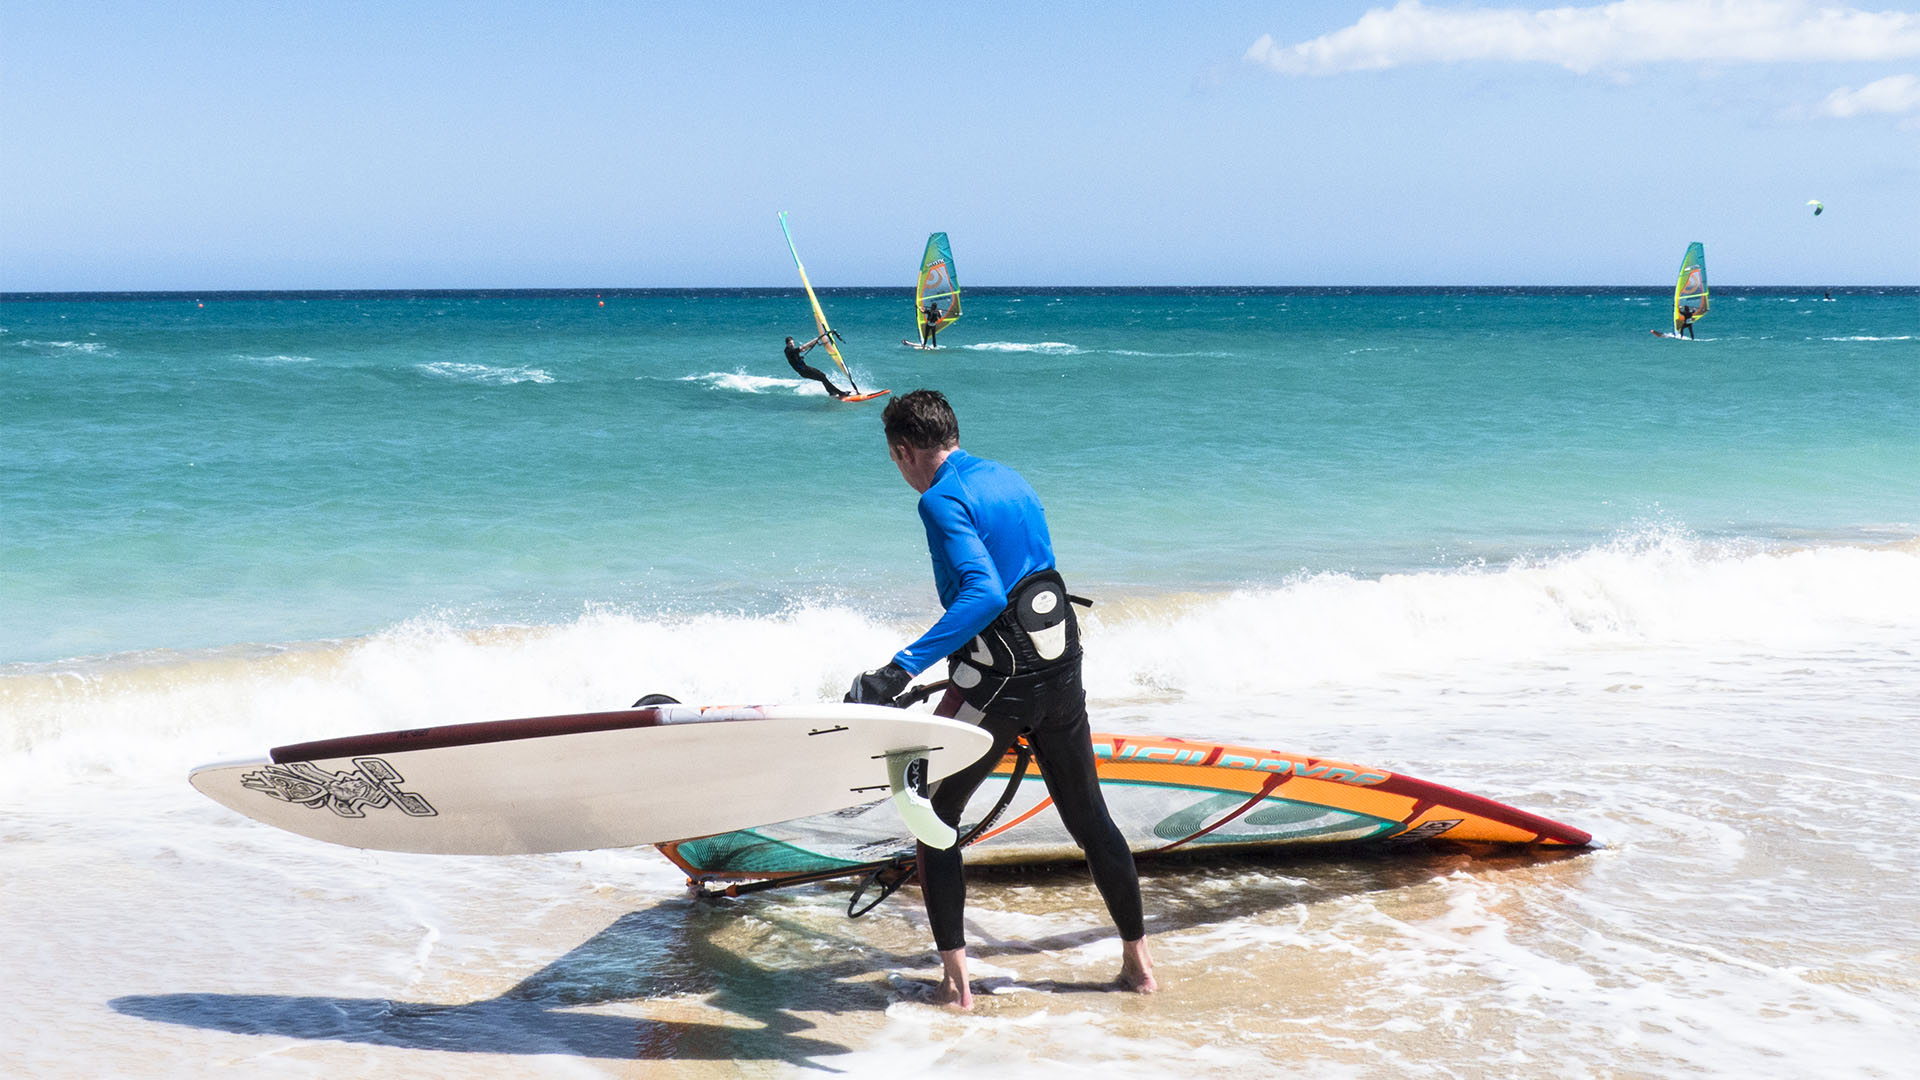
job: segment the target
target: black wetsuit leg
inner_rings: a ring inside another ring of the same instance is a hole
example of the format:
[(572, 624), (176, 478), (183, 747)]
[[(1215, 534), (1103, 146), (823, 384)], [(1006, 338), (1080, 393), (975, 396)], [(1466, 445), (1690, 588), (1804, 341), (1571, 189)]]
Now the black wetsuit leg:
[[(1112, 820), (1100, 791), (1077, 659), (1040, 678), (1023, 678), (996, 697), (995, 706), (979, 723), (994, 739), (994, 749), (964, 770), (940, 781), (930, 799), (941, 819), (957, 827), (967, 801), (1019, 735), (1025, 734), (1040, 765), (1047, 790), (1070, 835), (1086, 854), (1096, 885), (1123, 940), (1130, 941), (1144, 937), (1143, 911), (1134, 860), (1123, 835)], [(923, 895), (937, 949), (944, 951), (964, 947), (965, 886), (962, 860), (959, 848), (936, 850), (920, 844), (917, 855)]]
[(1049, 793), (1070, 835), (1086, 854), (1089, 868), (1123, 942), (1144, 937), (1143, 908), (1134, 858), (1124, 837), (1110, 815), (1100, 789), (1084, 700), (1076, 672), (1073, 708), (1027, 734)]
[[(916, 861), (925, 905), (937, 949), (947, 951), (965, 946), (963, 921), (965, 900), (964, 868), (960, 848), (934, 849), (922, 843), (917, 846)], [(939, 781), (931, 795), (931, 802), (939, 818), (958, 829), (961, 814), (970, 798), (1003, 757), (1020, 733), (1012, 723), (993, 725), (983, 721), (981, 727), (994, 737), (993, 749), (966, 768)]]
[(840, 390), (831, 382), (825, 373), (802, 361), (789, 360), (790, 364), (796, 372), (804, 377), (820, 382), (830, 395), (837, 397), (843, 397), (847, 396), (846, 392)]

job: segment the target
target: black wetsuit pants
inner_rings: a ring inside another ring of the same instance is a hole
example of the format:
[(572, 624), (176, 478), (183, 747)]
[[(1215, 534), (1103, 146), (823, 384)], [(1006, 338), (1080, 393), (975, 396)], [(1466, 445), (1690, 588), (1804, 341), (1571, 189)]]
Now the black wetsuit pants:
[[(1006, 681), (978, 724), (994, 738), (993, 749), (969, 767), (938, 782), (930, 796), (934, 809), (947, 824), (957, 826), (967, 801), (1021, 734), (1026, 736), (1055, 807), (1073, 840), (1084, 850), (1095, 883), (1123, 940), (1134, 941), (1144, 936), (1142, 904), (1134, 859), (1121, 832), (1111, 819), (1099, 787), (1078, 657), (1040, 674)], [(926, 908), (937, 948), (943, 951), (964, 947), (965, 882), (960, 848), (937, 850), (918, 846), (918, 866)], [(959, 690), (951, 690), (938, 712), (949, 716), (959, 705)]]
[(806, 378), (816, 380), (824, 386), (829, 394), (835, 397), (847, 396), (830, 381), (826, 374), (803, 361), (789, 358), (789, 363), (795, 372)]

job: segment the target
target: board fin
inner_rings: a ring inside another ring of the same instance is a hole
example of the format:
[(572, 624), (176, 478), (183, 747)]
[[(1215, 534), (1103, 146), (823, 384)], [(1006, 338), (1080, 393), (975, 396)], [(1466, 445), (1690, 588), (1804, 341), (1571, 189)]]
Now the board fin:
[(927, 762), (924, 749), (892, 753), (887, 756), (888, 772), (893, 802), (908, 828), (918, 840), (932, 848), (945, 849), (953, 847), (958, 838), (957, 830), (940, 819), (932, 806), (926, 790)]

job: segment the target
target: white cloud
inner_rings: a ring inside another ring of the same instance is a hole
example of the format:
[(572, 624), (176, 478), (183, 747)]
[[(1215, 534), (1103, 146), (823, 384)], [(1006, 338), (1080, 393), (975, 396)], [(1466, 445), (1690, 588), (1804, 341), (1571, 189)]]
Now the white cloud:
[(1425, 63), (1488, 61), (1549, 63), (1580, 72), (1660, 61), (1745, 62), (1878, 61), (1920, 56), (1920, 15), (1819, 6), (1800, 0), (1628, 0), (1599, 6), (1545, 9), (1428, 7), (1417, 0), (1405, 0), (1393, 7), (1370, 10), (1351, 26), (1299, 44), (1283, 45), (1264, 34), (1244, 56), (1281, 73), (1321, 75)]
[(1882, 79), (1855, 89), (1842, 87), (1829, 94), (1820, 107), (1819, 112), (1832, 117), (1848, 118), (1863, 114), (1888, 114), (1895, 115), (1920, 114), (1920, 78), (1912, 74), (1903, 74)]

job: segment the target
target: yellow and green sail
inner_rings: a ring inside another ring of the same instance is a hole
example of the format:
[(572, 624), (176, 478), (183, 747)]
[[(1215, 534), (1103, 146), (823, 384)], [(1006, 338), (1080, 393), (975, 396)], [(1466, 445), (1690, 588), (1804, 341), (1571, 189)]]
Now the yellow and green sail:
[(1680, 268), (1674, 295), (1673, 314), (1675, 333), (1679, 332), (1684, 322), (1679, 310), (1684, 306), (1691, 306), (1694, 310), (1694, 320), (1698, 319), (1706, 314), (1709, 303), (1709, 292), (1704, 257), (1703, 243), (1693, 242), (1687, 249)]
[[(945, 329), (961, 316), (960, 291), (947, 233), (937, 232), (929, 236), (918, 275), (915, 295), (916, 319), (923, 340), (929, 333)], [(925, 311), (930, 301), (938, 306), (939, 314), (937, 321), (929, 326)]]
[(811, 306), (824, 347), (848, 379), (850, 385), (854, 385), (853, 378), (836, 344), (838, 336), (829, 324), (795, 248), (787, 222), (787, 213), (781, 210), (778, 215), (781, 227)]

